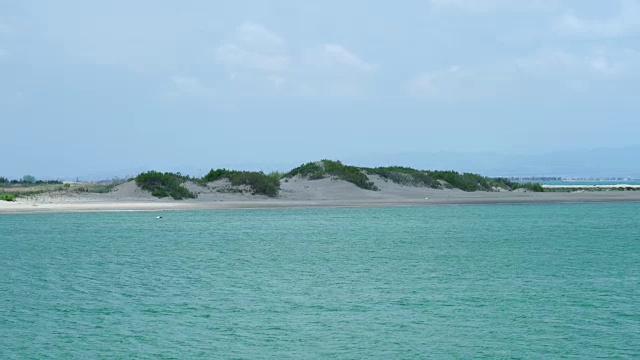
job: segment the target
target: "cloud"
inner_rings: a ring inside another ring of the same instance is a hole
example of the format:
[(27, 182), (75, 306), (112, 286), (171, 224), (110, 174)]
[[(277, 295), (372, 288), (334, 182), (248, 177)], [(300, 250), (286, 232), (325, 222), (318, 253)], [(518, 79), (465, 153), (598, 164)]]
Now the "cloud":
[(283, 55), (262, 53), (234, 44), (225, 44), (218, 48), (216, 52), (216, 58), (217, 62), (227, 67), (232, 72), (243, 69), (261, 70), (269, 72), (279, 72), (284, 71), (288, 68), (290, 61), (288, 57)]
[(213, 88), (204, 84), (199, 78), (188, 76), (177, 75), (172, 77), (171, 80), (173, 90), (168, 94), (173, 97), (193, 97), (210, 99), (215, 97), (216, 92)]
[(354, 96), (365, 93), (365, 89), (368, 85), (369, 75), (377, 70), (377, 65), (366, 62), (350, 50), (339, 44), (331, 43), (288, 50), (284, 38), (257, 23), (245, 22), (237, 28), (233, 37), (227, 42), (218, 47), (215, 52), (216, 63), (223, 66), (235, 91), (273, 94), (273, 90), (277, 90), (279, 95), (306, 95), (310, 96), (329, 95)]
[(245, 22), (237, 29), (236, 38), (239, 42), (248, 47), (263, 52), (277, 52), (282, 50), (285, 46), (284, 40), (276, 34), (266, 29), (261, 25), (249, 22)]
[(588, 58), (588, 68), (591, 72), (607, 76), (613, 76), (618, 74), (620, 70), (618, 65), (613, 64), (603, 57)]
[(423, 95), (434, 96), (442, 92), (444, 86), (463, 77), (461, 73), (461, 67), (457, 65), (454, 65), (444, 70), (421, 74), (414, 79), (412, 85), (415, 90), (423, 94)]
[(285, 72), (290, 67), (290, 60), (285, 51), (285, 42), (281, 37), (258, 24), (246, 22), (241, 25), (236, 31), (234, 39), (230, 42), (218, 47), (215, 53), (215, 58), (218, 63), (226, 67), (231, 75), (238, 71), (249, 70), (254, 70), (263, 71), (269, 73)]
[(607, 83), (617, 86), (622, 82), (635, 83), (640, 76), (640, 69), (637, 65), (640, 61), (640, 52), (632, 49), (604, 48), (595, 48), (589, 51), (582, 53), (558, 49), (540, 49), (525, 57), (508, 59), (489, 64), (467, 67), (453, 65), (443, 69), (419, 74), (409, 81), (410, 94), (420, 98), (441, 101), (453, 101), (476, 100), (528, 96), (532, 94), (549, 94), (564, 90), (584, 92), (592, 89), (596, 89), (596, 85)]
[(307, 48), (302, 52), (299, 70), (300, 80), (297, 89), (298, 93), (309, 95), (319, 95), (355, 97), (370, 94), (375, 90), (374, 77), (378, 70), (378, 66), (365, 61), (348, 49), (341, 45), (332, 43), (328, 43)]
[(631, 49), (609, 48), (596, 48), (586, 52), (571, 52), (566, 50), (552, 49), (542, 49), (526, 57), (515, 60), (515, 71), (521, 82), (533, 88), (536, 83), (541, 86), (545, 86), (547, 91), (554, 91), (554, 87), (563, 87), (571, 90), (584, 91), (596, 88), (607, 83), (611, 86), (618, 87), (625, 83), (629, 84), (637, 82), (640, 75), (640, 70), (637, 65), (640, 61), (640, 52)]
[[(65, 56), (72, 64), (78, 62), (121, 67), (134, 72), (148, 74), (160, 74), (164, 77), (201, 64), (202, 59), (210, 55), (210, 34), (221, 34), (223, 26), (220, 21), (211, 20), (211, 13), (205, 8), (212, 5), (193, 6), (168, 2), (161, 4), (152, 0), (140, 0), (136, 1), (116, 0), (94, 2), (61, 0), (52, 2), (21, 1), (25, 13), (29, 16), (27, 24), (33, 24), (26, 31), (35, 35), (57, 54)], [(52, 60), (50, 56), (38, 56), (33, 60), (48, 64)]]
[(367, 63), (345, 48), (336, 44), (325, 44), (320, 46), (312, 48), (306, 50), (303, 56), (306, 63), (312, 66), (323, 68), (346, 68), (365, 73), (374, 71), (378, 68), (376, 65)]
[(512, 10), (516, 9), (533, 10), (543, 10), (555, 8), (557, 5), (557, 0), (430, 0), (429, 3), (432, 8), (439, 9), (451, 9), (464, 11), (481, 12), (489, 12), (503, 10)]
[(622, 0), (619, 14), (607, 19), (586, 19), (575, 15), (573, 11), (569, 11), (556, 21), (554, 28), (558, 33), (569, 36), (577, 36), (603, 38), (616, 37), (640, 32), (640, 0)]
[(579, 75), (591, 77), (608, 78), (612, 78), (621, 74), (622, 70), (621, 65), (611, 60), (604, 54), (581, 55), (553, 49), (543, 49), (530, 56), (516, 60), (516, 67), (525, 73), (532, 75), (559, 78)]
[(455, 100), (478, 99), (487, 98), (496, 96), (495, 85), (488, 76), (483, 82), (482, 74), (462, 67), (458, 65), (452, 65), (445, 69), (423, 73), (415, 77), (410, 81), (409, 88), (411, 94), (418, 97), (439, 100)]

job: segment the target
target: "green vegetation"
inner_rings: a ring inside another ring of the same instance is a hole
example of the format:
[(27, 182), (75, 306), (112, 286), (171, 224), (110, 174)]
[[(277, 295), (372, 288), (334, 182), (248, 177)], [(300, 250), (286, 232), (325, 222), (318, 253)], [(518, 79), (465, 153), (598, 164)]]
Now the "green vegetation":
[(36, 180), (34, 176), (26, 175), (24, 177), (18, 180), (16, 179), (10, 180), (4, 177), (0, 177), (0, 183), (3, 187), (8, 186), (25, 186), (48, 185), (58, 185), (63, 183), (59, 180)]
[(521, 183), (515, 182), (505, 178), (495, 178), (491, 179), (502, 188), (512, 190), (520, 189), (524, 189), (535, 192), (544, 192), (545, 190), (541, 184), (529, 182), (525, 183)]
[(406, 167), (393, 166), (389, 167), (367, 168), (365, 170), (368, 174), (377, 175), (386, 180), (403, 185), (412, 186), (422, 186), (434, 188), (440, 188), (441, 184), (435, 179), (431, 177), (425, 172)]
[[(117, 180), (106, 181), (95, 183), (85, 183), (80, 186), (72, 188), (76, 192), (99, 193), (108, 193), (114, 190), (115, 187), (124, 183), (124, 180), (115, 179)], [(66, 189), (70, 189), (71, 185), (67, 183), (62, 186)]]
[(522, 188), (538, 192), (545, 191), (540, 184), (521, 184), (502, 178), (490, 178), (471, 173), (460, 173), (453, 171), (422, 171), (406, 167), (395, 167), (387, 167), (369, 168), (365, 169), (367, 173), (377, 175), (385, 179), (399, 184), (411, 186), (423, 186), (433, 188), (454, 188), (469, 192), (476, 191), (493, 191), (497, 188), (507, 190), (513, 190)]
[(37, 195), (45, 193), (51, 193), (61, 191), (65, 189), (64, 186), (56, 184), (45, 184), (47, 183), (32, 184), (16, 183), (12, 182), (0, 185), (0, 193), (10, 194), (16, 197), (24, 197)]
[(324, 166), (322, 161), (318, 162), (312, 162), (304, 164), (298, 167), (293, 169), (283, 176), (286, 178), (290, 178), (299, 175), (310, 180), (314, 180), (321, 179), (327, 176)]
[[(185, 181), (190, 180), (204, 186), (209, 182), (224, 179), (229, 180), (232, 186), (248, 186), (254, 195), (257, 194), (273, 197), (277, 196), (280, 186), (280, 179), (283, 175), (277, 172), (266, 175), (262, 172), (242, 171), (238, 171), (223, 169), (213, 169), (202, 178), (191, 178), (188, 176), (184, 176), (179, 173), (164, 173), (153, 171), (146, 172), (139, 175), (135, 178), (136, 183), (144, 190), (150, 191), (152, 195), (161, 198), (170, 196), (174, 199), (178, 200), (197, 197), (196, 193), (191, 192), (182, 185)], [(240, 193), (244, 190), (235, 188), (217, 190), (223, 192), (231, 192)], [(88, 188), (84, 191), (99, 192), (98, 185), (94, 185), (93, 191)], [(108, 188), (104, 188), (104, 192), (108, 192)]]
[(212, 170), (202, 178), (201, 182), (210, 182), (222, 179), (228, 179), (232, 186), (240, 186), (244, 185), (248, 186), (252, 189), (254, 194), (259, 194), (271, 197), (277, 196), (280, 186), (280, 179), (281, 175), (278, 173), (274, 173), (267, 175), (262, 172), (238, 171), (223, 169)]
[[(249, 191), (256, 194), (274, 197), (278, 196), (281, 180), (287, 181), (294, 176), (300, 176), (312, 180), (327, 178), (343, 180), (352, 183), (362, 189), (378, 191), (378, 187), (369, 179), (369, 175), (376, 175), (384, 180), (404, 185), (439, 189), (446, 188), (468, 191), (489, 191), (525, 189), (529, 191), (541, 192), (546, 190), (538, 183), (519, 183), (503, 178), (491, 178), (471, 173), (459, 173), (455, 171), (425, 171), (399, 166), (369, 168), (346, 165), (339, 161), (325, 160), (306, 163), (286, 173), (273, 172), (268, 174), (252, 171), (239, 171), (224, 169), (213, 169), (202, 178), (193, 178), (177, 173), (150, 171), (140, 174), (133, 179), (141, 189), (149, 191), (153, 196), (161, 198), (169, 197), (178, 200), (198, 197), (196, 193), (191, 191), (184, 186), (185, 181), (192, 181), (203, 186), (210, 182), (223, 179), (229, 180), (231, 186), (216, 187), (215, 191), (222, 192), (241, 193)], [(122, 184), (125, 180), (117, 180), (94, 183), (64, 184), (58, 180), (41, 181), (30, 175), (25, 175), (21, 180), (11, 180), (0, 176), (0, 200), (12, 201), (17, 197), (64, 191), (99, 193), (110, 193), (116, 186)]]
[(11, 201), (9, 202), (15, 201), (16, 196), (14, 195), (16, 194), (8, 193), (0, 193), (0, 200), (7, 201)]
[(370, 168), (363, 168), (345, 165), (338, 161), (323, 160), (318, 162), (311, 162), (300, 166), (285, 174), (286, 179), (298, 175), (312, 180), (328, 177), (333, 177), (351, 182), (362, 188), (372, 190), (378, 190), (375, 184), (368, 179), (367, 175), (377, 175), (386, 180), (403, 185), (412, 186), (421, 186), (433, 188), (454, 188), (469, 192), (476, 191), (495, 191), (495, 189), (513, 190), (522, 188), (532, 191), (541, 192), (545, 190), (538, 184), (519, 184), (503, 178), (490, 178), (471, 173), (460, 173), (453, 171), (423, 171), (405, 167), (397, 166)]
[(493, 184), (490, 179), (477, 174), (469, 173), (459, 173), (455, 171), (428, 171), (427, 174), (431, 177), (437, 180), (444, 181), (447, 188), (454, 188), (469, 192), (480, 191), (494, 191)]
[(136, 184), (141, 188), (145, 190), (150, 191), (153, 196), (161, 198), (168, 197), (178, 200), (197, 197), (197, 195), (181, 185), (189, 178), (176, 174), (167, 172), (163, 173), (154, 171), (149, 171), (140, 174), (135, 178)]
[(321, 179), (327, 177), (332, 177), (350, 182), (363, 189), (376, 191), (379, 190), (375, 184), (371, 182), (361, 168), (342, 164), (340, 161), (325, 160), (318, 162), (313, 162), (302, 165), (285, 174), (284, 177), (289, 178), (298, 175), (305, 177), (311, 180)]
[(534, 183), (528, 182), (529, 183), (525, 183), (517, 184), (517, 188), (520, 188), (529, 190), (535, 192), (542, 192), (546, 191), (542, 186), (542, 185), (538, 183)]
[(38, 180), (32, 183), (26, 183), (21, 180), (8, 180), (0, 176), (0, 193), (3, 197), (1, 200), (8, 198), (28, 197), (43, 194), (47, 194), (54, 195), (61, 192), (75, 192), (80, 193), (84, 192), (91, 193), (106, 193), (110, 192), (117, 186), (125, 182), (124, 180), (116, 179), (108, 181), (103, 181), (95, 183), (85, 183), (77, 184), (63, 183), (58, 180)]

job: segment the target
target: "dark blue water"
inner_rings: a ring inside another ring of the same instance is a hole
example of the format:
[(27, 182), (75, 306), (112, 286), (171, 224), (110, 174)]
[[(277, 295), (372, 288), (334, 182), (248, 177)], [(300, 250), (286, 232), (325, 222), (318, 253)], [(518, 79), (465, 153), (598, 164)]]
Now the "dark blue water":
[(580, 205), (457, 206), (359, 209), (318, 209), (164, 212), (164, 219), (155, 219), (156, 212), (1, 215), (0, 222), (0, 359), (187, 358), (640, 358), (640, 204)]

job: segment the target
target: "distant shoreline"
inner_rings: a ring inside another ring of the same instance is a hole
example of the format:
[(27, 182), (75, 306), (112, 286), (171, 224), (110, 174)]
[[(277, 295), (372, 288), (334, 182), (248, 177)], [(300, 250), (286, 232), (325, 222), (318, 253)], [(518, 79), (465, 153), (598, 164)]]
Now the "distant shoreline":
[(640, 185), (632, 184), (626, 184), (620, 183), (622, 184), (561, 184), (563, 185), (555, 184), (542, 184), (541, 186), (546, 189), (560, 189), (565, 188), (574, 189), (578, 189), (582, 188), (587, 189), (591, 188), (604, 189), (622, 189), (627, 188), (640, 189)]
[(475, 174), (461, 174), (454, 171), (424, 171), (400, 167), (364, 168), (346, 165), (338, 161), (322, 160), (302, 165), (287, 174), (233, 171), (224, 169), (212, 170), (202, 178), (191, 178), (177, 174), (152, 171), (140, 174), (134, 180), (100, 184), (94, 183), (25, 185), (21, 188), (14, 185), (7, 186), (6, 201), (0, 201), (0, 213), (72, 212), (87, 211), (145, 211), (279, 208), (423, 206), (446, 205), (536, 204), (555, 203), (591, 203), (640, 202), (640, 185), (582, 185), (578, 184), (548, 185), (515, 183), (503, 178), (489, 178)]
[[(471, 193), (476, 196), (457, 196), (446, 198), (418, 199), (372, 200), (367, 199), (331, 200), (308, 200), (260, 199), (240, 201), (201, 201), (197, 200), (185, 201), (104, 201), (52, 202), (37, 203), (21, 201), (0, 203), (0, 214), (41, 213), (113, 212), (142, 211), (206, 210), (252, 209), (305, 208), (328, 207), (395, 207), (418, 206), (463, 205), (537, 204), (578, 203), (605, 203), (640, 202), (640, 192), (586, 192), (582, 193), (527, 193), (532, 196), (503, 196), (512, 194), (487, 193), (479, 194)], [(491, 196), (496, 194), (500, 196)]]

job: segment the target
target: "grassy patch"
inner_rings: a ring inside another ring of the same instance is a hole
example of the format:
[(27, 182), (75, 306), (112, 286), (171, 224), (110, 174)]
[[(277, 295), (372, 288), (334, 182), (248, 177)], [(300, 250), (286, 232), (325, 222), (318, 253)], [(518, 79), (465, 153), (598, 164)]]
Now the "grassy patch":
[(0, 187), (0, 192), (14, 195), (16, 197), (24, 197), (33, 196), (46, 193), (52, 193), (64, 190), (66, 188), (62, 185), (36, 185), (30, 186), (16, 185), (12, 185)]
[(472, 173), (459, 173), (455, 171), (422, 171), (406, 167), (395, 167), (382, 167), (370, 169), (366, 169), (368, 173), (375, 174), (399, 184), (414, 186), (424, 186), (432, 188), (442, 188), (444, 182), (444, 187), (463, 190), (468, 192), (479, 191), (493, 191), (497, 188), (508, 190), (513, 190), (522, 188), (537, 192), (545, 191), (540, 184), (534, 183), (520, 184), (504, 178), (491, 178)]
[(11, 202), (15, 201), (16, 196), (14, 195), (16, 194), (4, 193), (0, 193), (0, 201), (7, 201)]
[(535, 192), (543, 192), (547, 191), (543, 188), (541, 184), (537, 183), (532, 183), (530, 182), (528, 183), (517, 184), (517, 187), (515, 188), (520, 188), (529, 190)]
[(281, 174), (278, 173), (274, 173), (267, 175), (262, 172), (238, 171), (223, 169), (212, 170), (202, 178), (202, 182), (210, 182), (222, 179), (228, 179), (231, 183), (232, 186), (240, 186), (245, 185), (250, 187), (254, 194), (259, 194), (271, 197), (277, 196), (280, 186), (280, 180)]
[[(80, 186), (72, 188), (75, 192), (99, 193), (108, 193), (114, 190), (115, 187), (124, 183), (124, 180), (114, 180), (109, 182), (91, 183), (85, 183)], [(65, 189), (71, 189), (70, 184), (64, 184)]]
[(311, 180), (321, 179), (327, 177), (333, 177), (350, 182), (363, 189), (377, 191), (378, 189), (376, 185), (372, 182), (368, 178), (361, 168), (342, 164), (340, 161), (324, 160), (305, 164), (293, 169), (284, 176), (287, 177), (292, 177), (298, 175), (305, 177)]
[(374, 183), (370, 181), (366, 175), (377, 175), (387, 181), (409, 186), (422, 186), (436, 189), (446, 187), (470, 192), (477, 191), (493, 191), (497, 188), (508, 190), (513, 190), (522, 188), (538, 192), (544, 191), (541, 185), (532, 183), (522, 184), (510, 181), (503, 178), (491, 178), (471, 173), (459, 173), (455, 171), (423, 171), (407, 167), (397, 166), (370, 168), (363, 168), (345, 165), (338, 161), (323, 160), (318, 162), (313, 162), (302, 165), (290, 171), (285, 177), (291, 177), (298, 175), (312, 180), (331, 176), (351, 182), (364, 189), (374, 190), (378, 189)]
[(150, 191), (153, 196), (161, 198), (168, 197), (178, 200), (197, 197), (197, 194), (191, 192), (181, 184), (188, 179), (180, 175), (168, 172), (164, 173), (153, 171), (149, 171), (138, 175), (135, 179), (137, 185), (144, 190)]
[(311, 162), (302, 165), (293, 169), (283, 176), (290, 178), (299, 175), (302, 177), (308, 178), (310, 180), (315, 180), (324, 178), (327, 175), (324, 166), (323, 162)]
[(398, 184), (410, 186), (422, 186), (434, 188), (440, 188), (441, 184), (435, 179), (422, 171), (406, 167), (392, 166), (388, 167), (369, 168), (365, 169), (367, 173), (380, 176), (382, 178)]
[(449, 186), (449, 187), (469, 192), (480, 191), (493, 191), (493, 185), (490, 179), (477, 174), (469, 173), (459, 173), (455, 171), (426, 171), (427, 174), (434, 179), (446, 182)]

